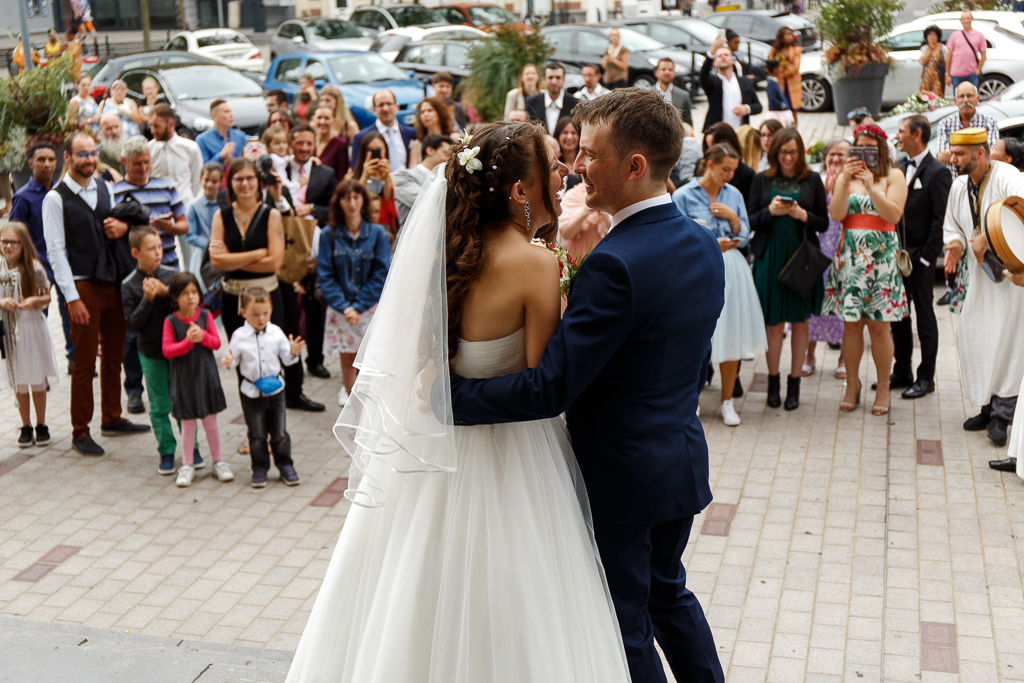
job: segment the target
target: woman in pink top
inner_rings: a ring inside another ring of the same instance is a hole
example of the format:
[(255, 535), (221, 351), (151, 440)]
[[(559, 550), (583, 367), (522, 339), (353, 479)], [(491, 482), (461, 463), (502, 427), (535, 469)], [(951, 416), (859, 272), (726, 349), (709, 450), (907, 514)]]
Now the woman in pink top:
[(955, 32), (948, 40), (947, 47), (951, 54), (946, 65), (946, 83), (952, 86), (954, 93), (960, 82), (969, 81), (977, 88), (986, 58), (987, 41), (982, 33), (972, 29), (973, 18), (970, 11), (965, 10), (961, 16), (962, 31)]
[(607, 233), (611, 225), (611, 215), (588, 208), (585, 202), (585, 184), (581, 183), (565, 192), (562, 202), (562, 214), (559, 219), (558, 227), (559, 233), (559, 244), (571, 254), (573, 258), (578, 260), (590, 252)]

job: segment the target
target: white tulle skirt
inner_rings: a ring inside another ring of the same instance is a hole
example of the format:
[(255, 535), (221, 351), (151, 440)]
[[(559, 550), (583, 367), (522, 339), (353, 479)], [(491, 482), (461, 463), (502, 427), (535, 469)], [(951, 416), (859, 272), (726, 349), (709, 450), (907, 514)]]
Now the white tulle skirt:
[(712, 339), (712, 363), (717, 364), (724, 362), (754, 359), (757, 353), (767, 350), (766, 333), (762, 310), (749, 265), (741, 253), (735, 248), (723, 254), (725, 269), (725, 282), (724, 305)]
[(564, 426), (560, 420), (455, 428), (457, 471), (397, 474), (377, 462), (370, 473), (387, 491), (387, 503), (378, 509), (352, 506), (288, 675), (287, 683), (624, 683), (629, 676), (619, 632), (587, 516), (586, 498)]

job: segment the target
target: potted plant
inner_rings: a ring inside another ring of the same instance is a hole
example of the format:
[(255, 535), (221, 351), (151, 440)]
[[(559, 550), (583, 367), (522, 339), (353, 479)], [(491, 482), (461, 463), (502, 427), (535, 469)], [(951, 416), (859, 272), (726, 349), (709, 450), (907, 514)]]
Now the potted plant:
[[(74, 123), (68, 121), (67, 110), (68, 103), (67, 88), (72, 70), (72, 55), (64, 55), (48, 62), (47, 66), (34, 68), (14, 76), (0, 77), (0, 167), (14, 173), (15, 184), (19, 186), (27, 181), (29, 174), (26, 164), (26, 153), (29, 147), (39, 141), (46, 141), (59, 148), (68, 134), (78, 128)], [(62, 156), (58, 152), (58, 173)]]
[(895, 26), (897, 16), (904, 6), (903, 0), (825, 0), (819, 3), (819, 12), (816, 24), (823, 42), (827, 47), (825, 59), (833, 85), (834, 101), (838, 121), (842, 126), (848, 123), (847, 113), (856, 107), (865, 106), (876, 119), (880, 114), (884, 81), (891, 62), (887, 47), (879, 43), (880, 39), (888, 35)]
[(489, 40), (480, 41), (469, 53), (472, 70), (465, 83), (465, 95), (471, 100), (473, 107), (482, 119), (488, 121), (502, 120), (506, 94), (517, 86), (521, 71), (527, 64), (534, 63), (542, 75), (545, 64), (555, 52), (538, 31), (523, 32), (511, 25), (495, 27)]

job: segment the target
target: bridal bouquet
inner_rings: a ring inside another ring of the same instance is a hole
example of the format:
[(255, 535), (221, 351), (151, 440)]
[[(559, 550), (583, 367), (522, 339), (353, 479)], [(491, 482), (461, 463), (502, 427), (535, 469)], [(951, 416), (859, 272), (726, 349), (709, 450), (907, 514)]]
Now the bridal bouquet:
[(559, 273), (560, 291), (562, 299), (567, 299), (572, 290), (573, 285), (586, 256), (582, 257), (578, 262), (564, 249), (556, 244), (548, 243), (541, 239), (535, 239), (531, 242), (538, 246), (544, 247), (553, 253), (559, 263)]

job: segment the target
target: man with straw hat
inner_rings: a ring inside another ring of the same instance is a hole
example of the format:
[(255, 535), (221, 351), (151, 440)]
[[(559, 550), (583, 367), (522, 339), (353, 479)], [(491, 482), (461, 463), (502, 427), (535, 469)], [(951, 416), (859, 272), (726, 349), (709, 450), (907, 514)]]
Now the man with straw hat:
[(1019, 339), (1024, 338), (1024, 291), (1003, 280), (995, 282), (982, 266), (984, 254), (990, 247), (983, 231), (984, 215), (993, 203), (1010, 196), (1024, 196), (1024, 176), (1009, 164), (991, 160), (988, 135), (984, 128), (976, 127), (954, 131), (950, 136), (950, 154), (957, 176), (950, 190), (943, 229), (946, 254), (944, 263), (947, 274), (959, 271), (960, 283), (966, 283), (961, 315), (955, 332), (964, 396), (973, 405), (982, 406), (981, 413), (965, 421), (964, 429), (971, 432), (986, 429), (991, 440), (1001, 446), (1007, 442), (1007, 428), (1012, 421), (1018, 393), (1024, 374), (1024, 355), (1018, 352)]

